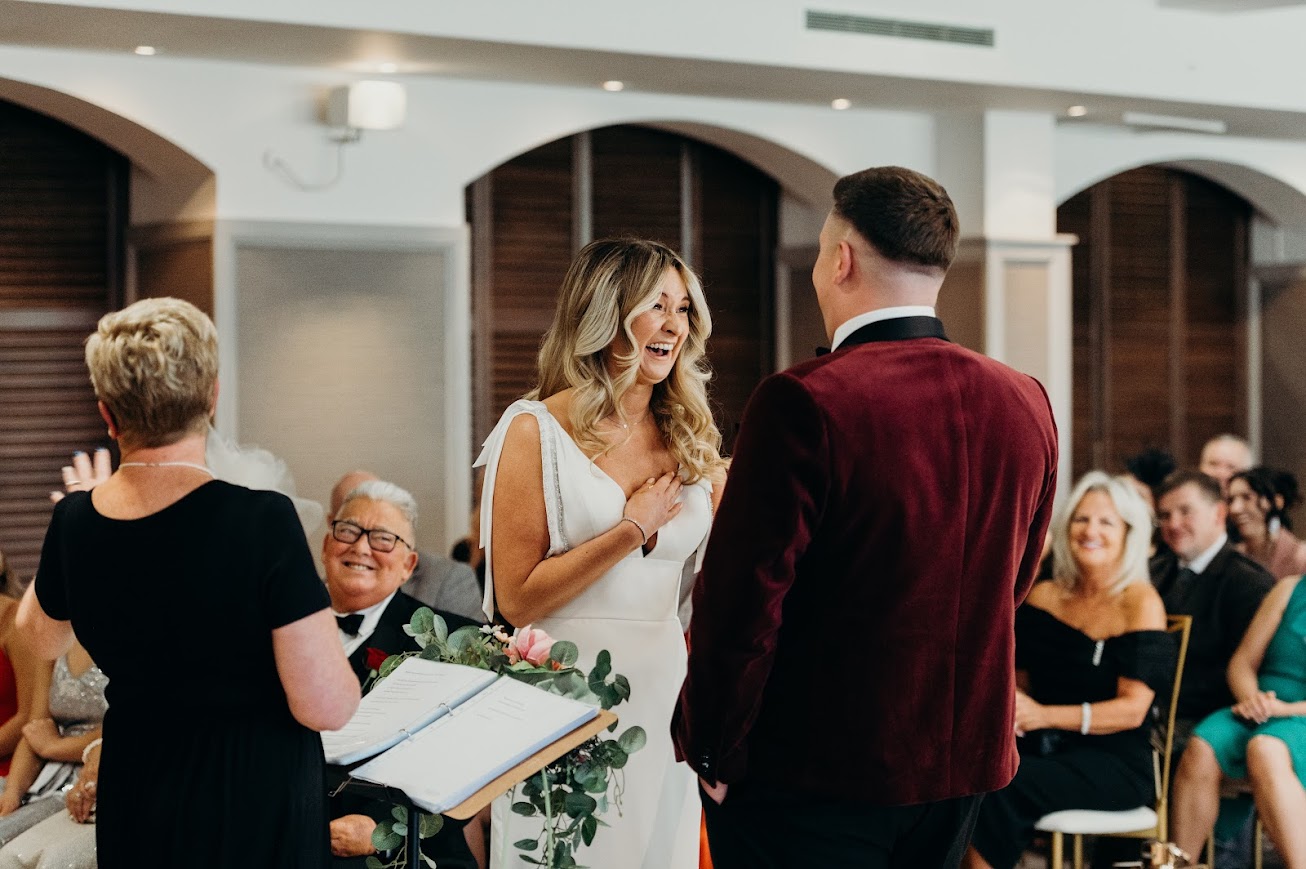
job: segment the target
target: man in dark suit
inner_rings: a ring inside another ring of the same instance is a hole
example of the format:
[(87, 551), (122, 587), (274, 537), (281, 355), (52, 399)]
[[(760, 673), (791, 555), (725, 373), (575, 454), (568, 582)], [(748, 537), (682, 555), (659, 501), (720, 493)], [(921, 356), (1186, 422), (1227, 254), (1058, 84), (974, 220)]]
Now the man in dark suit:
[(1014, 611), (1032, 584), (1054, 499), (1058, 441), (1047, 397), (1036, 380), (947, 341), (932, 308), (958, 242), (957, 216), (939, 184), (908, 169), (869, 169), (838, 181), (833, 209), (823, 228), (812, 281), (834, 351), (763, 380), (749, 402), (693, 602), (689, 670), (672, 726), (678, 752), (701, 776), (712, 856), (718, 869), (794, 866), (956, 867), (968, 841), (981, 794), (1006, 786), (1014, 774)]
[(1176, 716), (1188, 725), (1181, 729), (1185, 737), (1197, 721), (1214, 711), (1234, 704), (1226, 676), (1227, 666), (1260, 604), (1274, 584), (1274, 577), (1259, 564), (1231, 547), (1226, 532), (1226, 508), (1218, 480), (1198, 471), (1180, 471), (1168, 476), (1157, 489), (1157, 512), (1161, 533), (1170, 551), (1159, 553), (1151, 563), (1152, 576), (1169, 614), (1191, 615), (1193, 621)]
[[(391, 483), (373, 479), (356, 484), (335, 510), (324, 540), (322, 555), (327, 585), (346, 655), (361, 683), (369, 677), (376, 662), (388, 655), (417, 650), (416, 642), (402, 630), (422, 603), (398, 590), (410, 577), (418, 559), (415, 548), (416, 503), (408, 492)], [(366, 856), (376, 853), (370, 839), (378, 821), (391, 817), (391, 805), (350, 795), (339, 795), (332, 798), (330, 832), (334, 867), (363, 867)], [(444, 829), (422, 849), (444, 869), (472, 869), (475, 865), (462, 834), (462, 825), (447, 821)], [(451, 630), (474, 622), (458, 615), (440, 612)]]

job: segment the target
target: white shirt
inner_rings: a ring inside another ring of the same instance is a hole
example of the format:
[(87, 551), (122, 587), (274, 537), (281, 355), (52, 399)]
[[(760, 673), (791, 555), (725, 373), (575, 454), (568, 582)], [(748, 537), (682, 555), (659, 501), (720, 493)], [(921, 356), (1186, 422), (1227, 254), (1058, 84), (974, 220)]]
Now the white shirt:
[(1209, 548), (1201, 553), (1186, 565), (1180, 560), (1180, 567), (1189, 569), (1195, 574), (1202, 574), (1207, 567), (1227, 542), (1227, 533), (1221, 533), (1216, 542)]
[(883, 320), (908, 317), (936, 317), (935, 308), (928, 306), (892, 306), (873, 310), (857, 315), (843, 323), (835, 330), (832, 340), (832, 350), (838, 349), (840, 345), (850, 334), (866, 325)]
[[(370, 636), (374, 632), (382, 614), (397, 591), (392, 593), (380, 602), (356, 613), (364, 616), (357, 636), (352, 636), (338, 628), (338, 632), (343, 646), (346, 657), (352, 655)], [(333, 610), (334, 614), (338, 616), (350, 615), (350, 613), (338, 613)]]

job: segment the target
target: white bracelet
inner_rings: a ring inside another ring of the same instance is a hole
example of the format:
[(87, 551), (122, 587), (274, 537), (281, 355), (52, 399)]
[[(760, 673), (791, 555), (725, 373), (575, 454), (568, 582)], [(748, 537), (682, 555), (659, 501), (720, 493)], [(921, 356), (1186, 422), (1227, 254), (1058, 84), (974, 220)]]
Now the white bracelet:
[(91, 751), (102, 744), (102, 738), (96, 738), (85, 746), (82, 753), (82, 763), (85, 764), (89, 762), (89, 756)]
[(622, 520), (634, 524), (641, 534), (642, 538), (641, 546), (647, 545), (648, 536), (643, 526), (636, 520), (628, 516), (623, 515)]
[(1081, 714), (1080, 733), (1083, 735), (1088, 735), (1091, 727), (1092, 717), (1091, 704), (1085, 701), (1081, 706)]

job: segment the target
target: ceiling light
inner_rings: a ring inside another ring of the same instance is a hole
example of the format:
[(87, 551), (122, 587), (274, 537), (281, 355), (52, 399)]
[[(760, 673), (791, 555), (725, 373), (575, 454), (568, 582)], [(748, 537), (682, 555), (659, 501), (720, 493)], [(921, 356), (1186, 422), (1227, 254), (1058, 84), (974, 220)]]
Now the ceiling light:
[(386, 62), (378, 64), (377, 69), (379, 73), (394, 73), (398, 71), (398, 64), (393, 62)]
[(849, 109), (852, 104), (850, 100), (845, 98), (836, 98), (831, 103), (831, 107), (835, 110), (841, 111)]
[(1066, 110), (1066, 114), (1071, 117), (1082, 117), (1088, 114), (1088, 109), (1082, 105), (1073, 105)]
[(1205, 133), (1219, 135), (1227, 132), (1227, 123), (1219, 120), (1138, 112), (1124, 112), (1121, 117), (1123, 123), (1130, 126), (1151, 129)]
[(156, 54), (156, 49), (154, 46), (146, 45), (139, 45), (134, 49), (134, 53), (141, 56), (152, 56)]
[(605, 90), (611, 92), (621, 92), (625, 87), (624, 82), (617, 80), (611, 80), (603, 82), (602, 87)]

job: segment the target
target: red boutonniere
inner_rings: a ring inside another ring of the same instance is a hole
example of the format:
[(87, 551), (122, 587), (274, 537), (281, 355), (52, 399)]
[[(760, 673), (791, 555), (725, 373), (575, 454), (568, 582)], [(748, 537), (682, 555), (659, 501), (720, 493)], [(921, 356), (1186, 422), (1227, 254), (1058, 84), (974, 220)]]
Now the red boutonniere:
[(368, 647), (366, 650), (366, 656), (365, 663), (369, 670), (374, 671), (378, 671), (383, 663), (390, 655), (382, 650), (374, 647)]

